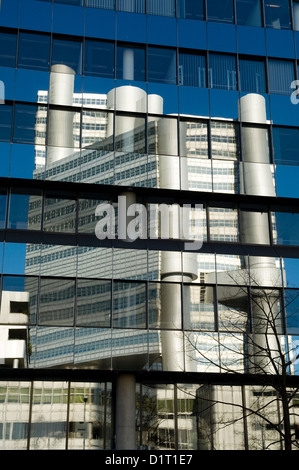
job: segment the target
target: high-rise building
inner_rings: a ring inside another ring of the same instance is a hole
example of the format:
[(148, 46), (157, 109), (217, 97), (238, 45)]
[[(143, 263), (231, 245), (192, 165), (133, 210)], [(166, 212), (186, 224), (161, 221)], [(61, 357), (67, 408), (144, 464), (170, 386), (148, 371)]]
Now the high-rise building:
[(136, 449), (169, 450), (298, 448), (299, 444), (299, 403), (293, 388), (298, 386), (297, 350), (299, 330), (298, 225), (299, 119), (297, 101), (299, 2), (291, 0), (197, 0), (2, 0), (0, 14), (0, 77), (3, 93), (0, 108), (0, 146), (1, 158), (0, 227), (2, 256), (0, 330), (1, 401), (0, 449)]

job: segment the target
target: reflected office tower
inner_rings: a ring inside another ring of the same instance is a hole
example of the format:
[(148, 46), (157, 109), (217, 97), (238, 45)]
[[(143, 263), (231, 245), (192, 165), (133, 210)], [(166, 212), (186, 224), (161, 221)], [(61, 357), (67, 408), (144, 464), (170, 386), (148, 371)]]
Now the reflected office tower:
[[(98, 123), (98, 114), (88, 116), (88, 108), (83, 108), (84, 117), (88, 117), (88, 129), (83, 128), (82, 134), (92, 142), (79, 152), (74, 151), (77, 118), (70, 108), (77, 98), (75, 93), (72, 98), (74, 77), (70, 70), (62, 66), (51, 71), (49, 121), (56, 119), (60, 122), (58, 128), (48, 124), (48, 144), (47, 161), (44, 167), (37, 162), (34, 177), (38, 179), (61, 179), (86, 182), (103, 182), (108, 178), (112, 168), (120, 184), (138, 185), (138, 178), (127, 176), (120, 165), (115, 168), (115, 162), (130, 161), (128, 168), (142, 174), (143, 165), (150, 165), (148, 180), (157, 181), (158, 187), (166, 189), (188, 189), (191, 181), (198, 187), (206, 184), (207, 160), (201, 160), (200, 165), (196, 164), (193, 153), (207, 153), (206, 127), (202, 125), (193, 126), (187, 121), (180, 124), (180, 151), (184, 158), (178, 158), (176, 145), (177, 137), (176, 119), (163, 118), (163, 99), (158, 95), (149, 95), (139, 87), (128, 85), (112, 89), (106, 96), (101, 95), (93, 97), (101, 101), (101, 109), (104, 105), (105, 113), (101, 112), (101, 128), (93, 125)], [(207, 268), (200, 265), (198, 253), (149, 252), (146, 256), (139, 250), (133, 267), (130, 250), (122, 250), (114, 254), (114, 277), (123, 276), (122, 267), (126, 265), (126, 277), (131, 280), (137, 272), (139, 279), (155, 272), (164, 282), (157, 286), (155, 294), (156, 325), (161, 327), (161, 345), (157, 340), (157, 335), (153, 334), (150, 344), (136, 350), (134, 358), (131, 353), (127, 356), (117, 358), (117, 348), (94, 351), (92, 359), (87, 360), (87, 354), (77, 354), (75, 362), (82, 365), (103, 364), (105, 368), (111, 359), (111, 350), (115, 363), (124, 364), (128, 361), (137, 365), (152, 363), (161, 355), (163, 370), (196, 370), (198, 366), (194, 358), (194, 350), (185, 354), (187, 346), (182, 330), (181, 311), (181, 283), (184, 282), (185, 325), (192, 323), (187, 317), (192, 310), (191, 306), (199, 308), (200, 300), (190, 287), (192, 282), (203, 280)], [(55, 255), (51, 246), (42, 246), (43, 272), (53, 276), (59, 275), (62, 269), (68, 276), (72, 276), (72, 270), (78, 259), (82, 271), (89, 277), (105, 277), (109, 266), (109, 257), (98, 264), (93, 249), (69, 249), (61, 247), (60, 256)], [(231, 122), (224, 121), (221, 126), (213, 128), (214, 152), (223, 159), (222, 168), (227, 168), (228, 187), (236, 185), (235, 159), (238, 154), (234, 127)], [(53, 322), (53, 332), (57, 321), (53, 312), (60, 311), (60, 323), (68, 325), (68, 320), (63, 318), (63, 313), (71, 312), (73, 307), (71, 294), (68, 307), (65, 300), (58, 304), (51, 304), (45, 281), (40, 309), (41, 316), (48, 326)], [(44, 221), (55, 224), (64, 224), (73, 205), (68, 206), (63, 198), (53, 197), (45, 207)], [(84, 206), (84, 220), (80, 228), (84, 234), (85, 228), (94, 233), (96, 222), (94, 215), (96, 206)], [(82, 349), (96, 339), (98, 344), (110, 343), (109, 329), (93, 333), (88, 339), (82, 337)], [(172, 213), (172, 238), (179, 239), (182, 235), (178, 229), (183, 217), (181, 211), (174, 207)], [(56, 298), (65, 299), (71, 283), (60, 283), (58, 279), (48, 284), (50, 289), (58, 289)], [(124, 76), (132, 76), (134, 64), (128, 50), (124, 57)], [(223, 257), (223, 269), (237, 268), (241, 265), (238, 257)], [(75, 359), (70, 354), (62, 355), (55, 358), (56, 365), (66, 366)], [(35, 366), (51, 365), (52, 359), (46, 360), (46, 353), (35, 355)], [(143, 114), (149, 111), (147, 146), (156, 151), (146, 154), (146, 140)], [(47, 328), (39, 331), (38, 335), (45, 335), (43, 345), (55, 338)], [(36, 254), (33, 250), (27, 253), (27, 264), (26, 273), (30, 273), (31, 260)], [(215, 212), (215, 231), (224, 224), (216, 224), (226, 214)], [(131, 204), (137, 201), (133, 191), (123, 193)], [(211, 270), (214, 271), (213, 255), (205, 255), (204, 265), (211, 263)], [(68, 109), (56, 115), (58, 103)], [(137, 339), (140, 333), (129, 329), (129, 334)], [(235, 237), (234, 219), (229, 236)], [(233, 161), (224, 161), (228, 154), (233, 156)], [(115, 150), (113, 151), (113, 128), (115, 136)], [(130, 290), (124, 291), (122, 295), (130, 295)], [(128, 326), (130, 312), (126, 313)], [(95, 281), (94, 286), (95, 291), (99, 283)], [(109, 299), (109, 290), (107, 290), (107, 303)], [(89, 99), (83, 95), (83, 101)], [(47, 97), (40, 92), (39, 96)], [(55, 347), (55, 339), (51, 346)]]
[[(162, 252), (158, 255), (149, 253), (146, 266), (153, 272), (158, 272), (162, 282), (154, 293), (158, 313), (157, 324), (161, 329), (160, 334), (142, 338), (140, 331), (128, 328), (123, 333), (120, 329), (113, 342), (109, 328), (84, 328), (81, 335), (76, 338), (76, 352), (72, 347), (74, 338), (70, 328), (73, 314), (74, 284), (68, 281), (61, 282), (57, 279), (42, 281), (39, 311), (40, 318), (48, 326), (44, 329), (30, 330), (34, 350), (34, 367), (67, 367), (71, 366), (109, 368), (112, 364), (120, 369), (133, 369), (153, 366), (166, 371), (197, 371), (203, 369), (197, 355), (202, 350), (213, 347), (210, 337), (202, 338), (195, 351), (193, 334), (187, 337), (182, 330), (182, 284), (184, 304), (184, 325), (191, 324), (192, 308), (204, 301), (213, 310), (213, 299), (209, 297), (211, 291), (200, 286), (199, 297), (192, 287), (202, 279), (211, 280), (215, 273), (203, 272), (200, 266), (198, 253)], [(159, 163), (151, 169), (161, 189), (188, 189), (191, 180), (199, 185), (204, 178), (198, 170), (206, 168), (206, 160), (201, 161), (201, 166), (194, 165), (191, 149), (202, 152), (206, 129), (201, 125), (192, 128), (185, 123), (180, 126), (181, 153), (187, 157), (179, 159), (176, 155), (177, 121), (163, 118), (163, 99), (157, 95), (149, 95), (140, 88), (129, 85), (113, 89), (107, 94), (105, 132), (89, 146), (80, 152), (74, 151), (74, 133), (75, 114), (69, 110), (56, 116), (56, 109), (50, 105), (49, 119), (61, 120), (58, 129), (48, 124), (48, 140), (51, 144), (45, 167), (36, 167), (34, 178), (55, 179), (56, 174), (67, 180), (80, 160), (80, 175), (84, 174), (84, 165), (94, 174), (85, 181), (96, 181), (93, 169), (105, 160), (108, 169), (98, 174), (103, 180), (109, 173), (110, 161), (113, 165), (116, 158), (128, 158), (138, 152), (138, 159), (132, 164), (142, 166), (149, 157), (146, 153), (143, 113), (150, 112), (148, 126), (152, 129), (150, 142), (158, 152), (150, 158)], [(272, 170), (270, 165), (267, 137), (264, 102), (262, 96), (251, 94), (242, 98), (240, 102), (240, 115), (244, 124), (242, 130), (243, 156), (243, 171), (239, 181), (239, 166), (233, 161), (223, 161), (222, 168), (226, 168), (232, 185), (240, 181), (241, 191), (247, 194), (271, 196), (274, 192)], [(249, 268), (252, 276), (262, 285), (274, 286), (276, 270), (275, 262), (268, 265), (263, 258), (255, 257), (241, 269), (240, 257), (223, 257), (223, 270), (217, 274), (219, 284), (230, 284), (231, 275), (243, 280)], [(121, 373), (116, 387), (117, 409), (125, 412), (125, 416), (118, 411), (118, 429), (125, 419), (134, 428), (134, 375)], [(108, 287), (101, 299), (109, 305), (111, 296), (110, 283), (105, 278), (108, 265), (104, 262), (99, 268), (92, 249), (79, 253), (81, 269), (83, 265), (86, 273), (96, 272), (101, 281), (91, 279), (86, 285), (91, 292)], [(234, 123), (224, 121), (221, 126), (213, 128), (213, 150), (220, 160), (228, 154), (238, 155)], [(245, 230), (241, 235), (244, 243), (263, 242), (268, 233), (264, 214), (241, 213)], [(71, 271), (78, 255), (77, 250), (72, 250), (65, 256), (66, 249), (61, 247), (62, 257), (52, 258), (52, 248), (47, 246), (42, 249), (42, 256), (46, 260), (43, 268), (47, 274), (58, 276), (67, 259)], [(73, 93), (72, 74), (54, 71), (51, 75), (51, 103), (56, 104), (60, 101), (59, 84), (61, 79), (62, 90), (69, 85)], [(236, 291), (218, 287), (219, 308), (230, 307), (233, 322), (238, 314), (238, 306), (244, 301), (240, 292), (236, 311), (231, 309), (232, 301), (236, 302)], [(120, 274), (125, 261), (127, 279), (132, 279), (130, 249), (114, 254), (115, 275)], [(66, 216), (66, 200), (53, 198), (48, 210), (57, 213), (54, 223), (63, 224)], [(172, 212), (172, 237), (179, 240), (182, 235), (179, 230), (182, 214), (180, 208), (175, 207)], [(126, 354), (119, 354), (115, 339), (124, 342), (124, 334), (133, 344)], [(134, 260), (134, 273), (139, 268), (139, 276), (146, 275), (142, 251)], [(124, 283), (118, 298), (121, 303), (132, 298), (132, 290)], [(132, 309), (129, 305), (122, 312), (122, 324), (129, 325)], [(217, 232), (221, 224), (222, 212), (211, 212)], [(63, 331), (65, 336), (64, 351), (54, 357), (51, 352), (60, 348), (59, 343)], [(218, 401), (224, 399), (223, 390), (211, 389), (212, 399)], [(247, 367), (264, 367), (265, 356), (256, 358)], [(136, 202), (136, 193), (123, 191), (119, 194), (126, 196), (130, 205)], [(254, 320), (259, 326), (264, 305), (254, 310)], [(227, 354), (226, 361), (233, 361), (235, 353), (233, 348), (229, 354), (223, 345), (222, 358)], [(100, 314), (106, 318), (106, 327), (110, 326), (110, 306), (105, 313), (103, 309)], [(234, 213), (231, 217), (232, 225), (227, 236), (234, 237)], [(75, 98), (65, 93), (69, 109)], [(132, 67), (131, 57), (128, 53), (130, 67), (124, 67), (125, 73), (129, 74)], [(79, 292), (83, 292), (85, 280), (78, 280)], [(134, 184), (128, 176), (123, 182), (120, 175), (119, 183)], [(95, 206), (87, 209), (85, 216), (94, 214)], [(136, 310), (136, 316), (144, 307), (144, 300)], [(114, 312), (113, 324), (117, 324), (117, 311)], [(123, 436), (125, 440), (129, 429), (124, 429)], [(98, 321), (95, 309), (94, 324)], [(260, 340), (265, 341), (262, 329)], [(126, 396), (127, 407), (122, 405)], [(206, 312), (207, 318), (211, 317), (211, 312)], [(255, 339), (256, 345), (260, 338), (256, 335)], [(114, 138), (115, 151), (111, 146)], [(262, 293), (256, 290), (256, 294), (261, 297)], [(118, 446), (125, 446), (120, 440)], [(54, 176), (49, 178), (49, 170)]]

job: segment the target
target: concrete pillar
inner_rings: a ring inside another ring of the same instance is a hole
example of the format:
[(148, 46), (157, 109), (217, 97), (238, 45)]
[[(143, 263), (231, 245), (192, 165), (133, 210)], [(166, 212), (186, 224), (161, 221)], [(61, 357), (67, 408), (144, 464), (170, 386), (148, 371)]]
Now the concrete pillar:
[(134, 375), (128, 374), (122, 374), (117, 377), (116, 384), (116, 396), (115, 419), (115, 425), (116, 447), (117, 450), (132, 450), (136, 449), (136, 429), (135, 431), (136, 423), (136, 383)]
[[(51, 109), (50, 107), (48, 118), (47, 141), (47, 165), (57, 161), (73, 153), (74, 146), (73, 129), (73, 121), (74, 115), (72, 111), (60, 109)], [(49, 104), (53, 105), (73, 107), (74, 81), (75, 72), (69, 67), (61, 64), (57, 64), (51, 67), (49, 91)]]

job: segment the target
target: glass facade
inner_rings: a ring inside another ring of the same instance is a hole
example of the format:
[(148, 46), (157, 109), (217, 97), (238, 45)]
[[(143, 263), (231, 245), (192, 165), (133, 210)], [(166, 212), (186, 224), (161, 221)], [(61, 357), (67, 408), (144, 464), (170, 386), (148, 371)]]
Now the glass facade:
[[(0, 320), (0, 388), (0, 449), (66, 449), (241, 450), (298, 448), (299, 432), (298, 397), (298, 328), (299, 124), (297, 89), (299, 3), (295, 1), (221, 0), (2, 0), (0, 14), (0, 220), (1, 299)], [(124, 437), (120, 423), (123, 418), (123, 379), (126, 384), (129, 433)]]

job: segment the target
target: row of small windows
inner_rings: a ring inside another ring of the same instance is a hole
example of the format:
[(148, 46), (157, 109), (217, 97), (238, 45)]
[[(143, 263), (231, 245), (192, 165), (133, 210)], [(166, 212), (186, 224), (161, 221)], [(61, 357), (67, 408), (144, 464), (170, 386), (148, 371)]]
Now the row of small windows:
[[(108, 328), (126, 328), (177, 329), (211, 331), (250, 331), (252, 327), (250, 319), (261, 300), (258, 296), (265, 296), (270, 303), (278, 334), (288, 333), (298, 335), (299, 331), (298, 289), (265, 287), (261, 295), (260, 287), (249, 287), (234, 285), (208, 285), (172, 283), (171, 287), (182, 307), (182, 317), (180, 322), (168, 324), (159, 315), (164, 288), (169, 291), (169, 283), (131, 281), (127, 282), (95, 279), (84, 279), (54, 278), (24, 276), (24, 289), (29, 295), (30, 302), (26, 312), (29, 316), (29, 323), (33, 325), (65, 327), (73, 327), (74, 321), (78, 327), (89, 327), (89, 333), (82, 330), (82, 338), (87, 334), (89, 346), (102, 335), (102, 348), (110, 340), (106, 333)], [(70, 329), (58, 328), (57, 332), (42, 330), (40, 337), (37, 333), (37, 345), (49, 344), (53, 341), (71, 345), (74, 332)], [(3, 289), (17, 282), (15, 276), (3, 276)], [(134, 342), (137, 338), (130, 334), (127, 338)], [(144, 335), (145, 342), (149, 339)], [(262, 327), (256, 323), (257, 328)], [(97, 328), (103, 328), (102, 332)]]
[(270, 2), (267, 0), (154, 0), (40, 0), (52, 3), (84, 6), (88, 8), (97, 8), (109, 10), (124, 11), (134, 13), (181, 18), (185, 19), (214, 21), (228, 23), (236, 23), (240, 25), (255, 26), (264, 26), (279, 29), (298, 29), (299, 24), (298, 11), (298, 2), (295, 0), (274, 0)]
[[(181, 50), (177, 53), (176, 49), (151, 46), (145, 47), (141, 45), (118, 45), (115, 52), (115, 42), (88, 39), (84, 39), (84, 48), (81, 41), (53, 37), (51, 46), (51, 36), (46, 34), (38, 34), (21, 31), (19, 35), (19, 43), (17, 49), (18, 35), (12, 32), (0, 32), (0, 66), (15, 67), (16, 65), (20, 68), (44, 71), (49, 71), (50, 65), (61, 64), (67, 65), (78, 74), (107, 78), (125, 79), (173, 84), (185, 86), (219, 88), (224, 89), (263, 93), (268, 91), (272, 93), (290, 93), (291, 82), (295, 80), (297, 71), (293, 60), (281, 60), (269, 58), (268, 61), (254, 57), (245, 57), (228, 54), (210, 53), (208, 54)], [(134, 56), (133, 66), (128, 75), (128, 70), (125, 64), (127, 50)], [(268, 85), (267, 76), (266, 69), (268, 73)]]
[[(299, 246), (299, 241), (299, 210), (290, 208), (287, 213), (276, 207), (270, 207), (260, 212), (263, 208), (257, 208), (249, 211), (245, 208), (232, 206), (227, 208), (214, 204), (214, 207), (202, 207), (192, 209), (189, 215), (194, 224), (190, 227), (189, 238), (194, 240), (211, 241), (227, 241), (238, 243), (273, 245), (288, 245)], [(101, 220), (103, 223), (104, 212), (96, 216), (96, 207), (102, 203), (106, 203), (110, 199), (102, 200), (92, 200), (93, 206), (87, 209), (85, 205), (86, 199), (81, 198), (77, 199), (44, 194), (39, 191), (13, 191), (8, 195), (3, 191), (0, 196), (0, 229), (43, 231), (47, 233), (89, 234), (94, 237), (97, 223)], [(161, 207), (149, 203), (146, 207), (150, 219), (146, 228), (148, 237), (158, 239), (164, 223), (163, 212)], [(247, 234), (244, 240), (244, 227), (249, 216), (261, 218), (267, 237), (262, 241), (256, 238), (254, 234)], [(53, 253), (50, 249), (48, 253), (42, 253), (42, 257), (37, 257), (37, 263), (45, 263), (59, 259), (66, 259), (72, 256), (65, 251)], [(40, 201), (39, 205), (32, 209), (30, 205), (32, 201)], [(115, 238), (118, 238), (118, 227), (115, 226)], [(31, 257), (27, 257), (27, 267), (31, 262)], [(117, 216), (116, 210), (114, 216), (115, 220)], [(72, 248), (74, 254), (76, 248)]]
[[(127, 134), (128, 142), (122, 134), (116, 136), (114, 140), (104, 139), (102, 135), (96, 132), (91, 137), (92, 141), (98, 143), (98, 150), (90, 149), (83, 152), (78, 151), (80, 147), (80, 140), (77, 141), (76, 148), (70, 147), (70, 154), (73, 158), (64, 159), (51, 168), (39, 170), (35, 177), (49, 178), (58, 175), (65, 176), (66, 172), (73, 171), (71, 176), (80, 171), (85, 172), (88, 177), (100, 173), (105, 177), (104, 172), (116, 170), (121, 166), (127, 164), (133, 164), (136, 170), (135, 174), (143, 173), (141, 166), (146, 166), (146, 171), (155, 170), (155, 162), (147, 161), (146, 155), (166, 154), (156, 146), (157, 136), (151, 140), (152, 122), (142, 115), (132, 115), (140, 121), (139, 129)], [(178, 143), (169, 150), (171, 155), (186, 157), (200, 157), (200, 159), (242, 160), (242, 136), (248, 126), (244, 123), (203, 119), (199, 120), (173, 117), (161, 117), (161, 121), (172, 126), (172, 135)], [(36, 124), (40, 110), (36, 105), (29, 103), (8, 103), (0, 105), (0, 143), (12, 142), (16, 144), (36, 144), (37, 133)], [(278, 164), (299, 165), (299, 129), (295, 127), (269, 126), (264, 129), (265, 139), (268, 143), (268, 161)], [(80, 116), (80, 111), (76, 112), (75, 132), (79, 132), (79, 126), (84, 131), (84, 125), (98, 127), (97, 123), (86, 123), (84, 115)], [(48, 144), (45, 131), (38, 145), (43, 146), (43, 154), (39, 148), (39, 154), (45, 158)], [(115, 130), (117, 134), (118, 119), (122, 120), (124, 115), (116, 113), (115, 122)], [(2, 163), (10, 163), (5, 161), (7, 155), (3, 152)], [(112, 151), (122, 152), (113, 157)], [(84, 141), (81, 135), (81, 144), (83, 148)], [(74, 112), (69, 110), (70, 115), (74, 116)], [(105, 113), (107, 121), (109, 113)], [(135, 159), (138, 164), (134, 165)]]

